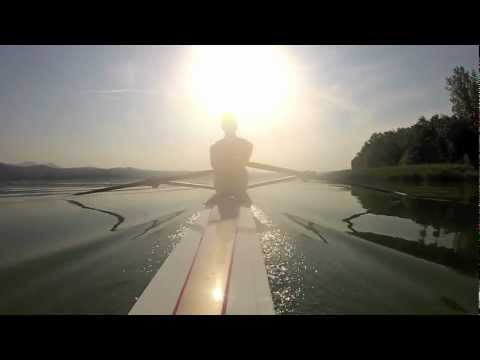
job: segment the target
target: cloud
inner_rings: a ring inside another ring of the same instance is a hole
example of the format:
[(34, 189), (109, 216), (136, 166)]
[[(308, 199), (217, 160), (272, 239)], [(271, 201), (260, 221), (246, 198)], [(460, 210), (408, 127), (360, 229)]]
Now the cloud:
[(130, 89), (126, 88), (128, 89), (112, 89), (92, 90), (88, 90), (84, 91), (87, 93), (98, 94), (108, 94), (106, 95), (113, 94), (140, 94), (155, 95), (162, 94), (161, 92), (157, 90), (137, 89)]
[(321, 101), (329, 103), (329, 104), (342, 109), (343, 110), (354, 113), (358, 113), (361, 112), (361, 108), (357, 106), (351, 102), (346, 100), (331, 93), (330, 93), (320, 90), (316, 92), (317, 99)]
[(371, 121), (373, 119), (374, 113), (373, 109), (359, 104), (351, 93), (350, 89), (344, 87), (338, 84), (327, 87), (313, 89), (313, 102), (310, 104), (318, 108), (328, 118), (334, 119), (341, 117), (344, 121), (350, 119), (349, 123), (352, 127), (354, 123), (363, 124), (367, 121)]

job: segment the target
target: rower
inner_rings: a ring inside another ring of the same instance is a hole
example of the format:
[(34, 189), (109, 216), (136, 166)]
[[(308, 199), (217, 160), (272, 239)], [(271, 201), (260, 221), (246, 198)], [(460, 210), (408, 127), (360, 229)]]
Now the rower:
[(221, 125), (224, 132), (224, 138), (212, 145), (210, 149), (210, 159), (211, 165), (214, 171), (214, 185), (217, 193), (207, 202), (207, 207), (217, 203), (219, 199), (227, 197), (233, 197), (239, 200), (242, 205), (250, 206), (251, 202), (246, 192), (248, 184), (248, 176), (246, 168), (252, 154), (253, 146), (250, 142), (237, 136), (236, 134), (237, 126), (236, 120), (232, 114), (227, 114), (223, 116)]

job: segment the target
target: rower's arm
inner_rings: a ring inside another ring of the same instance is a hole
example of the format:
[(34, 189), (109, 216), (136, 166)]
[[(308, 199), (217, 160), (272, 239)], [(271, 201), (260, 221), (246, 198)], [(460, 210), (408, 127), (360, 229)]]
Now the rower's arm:
[(210, 149), (210, 161), (212, 169), (215, 169), (216, 167), (216, 161), (215, 152), (213, 150), (213, 146), (211, 146)]
[(251, 156), (253, 151), (253, 146), (251, 143), (247, 142), (247, 145), (245, 153), (240, 160), (242, 166), (247, 166), (247, 165), (250, 161)]

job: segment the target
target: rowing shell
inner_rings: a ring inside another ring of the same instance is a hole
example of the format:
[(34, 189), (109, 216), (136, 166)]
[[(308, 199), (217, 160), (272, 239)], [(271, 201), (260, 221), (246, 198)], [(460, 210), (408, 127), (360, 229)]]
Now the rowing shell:
[(144, 314), (159, 315), (188, 315), (201, 314), (205, 315), (238, 314), (268, 315), (275, 314), (262, 252), (256, 231), (255, 223), (250, 208), (239, 207), (234, 215), (217, 205), (210, 209), (202, 210), (195, 224), (188, 229), (183, 238), (166, 260), (133, 307), (129, 314), (136, 315)]

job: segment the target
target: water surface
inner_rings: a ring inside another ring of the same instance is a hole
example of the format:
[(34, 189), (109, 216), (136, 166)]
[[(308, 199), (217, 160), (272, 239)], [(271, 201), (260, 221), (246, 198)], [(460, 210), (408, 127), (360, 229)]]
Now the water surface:
[[(276, 314), (457, 314), (478, 312), (478, 295), (476, 207), (464, 204), (400, 197), (370, 190), (317, 183), (293, 182), (250, 190), (257, 229), (264, 254)], [(187, 223), (192, 222), (210, 194), (208, 190), (186, 190), (162, 188), (149, 190), (128, 190), (77, 197), (69, 195), (93, 184), (72, 183), (35, 186), (27, 184), (3, 186), (0, 193), (0, 314), (127, 314), (138, 297), (185, 232)]]

